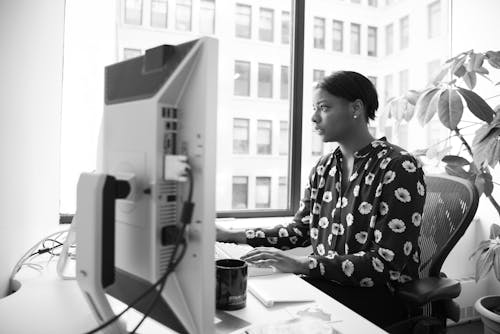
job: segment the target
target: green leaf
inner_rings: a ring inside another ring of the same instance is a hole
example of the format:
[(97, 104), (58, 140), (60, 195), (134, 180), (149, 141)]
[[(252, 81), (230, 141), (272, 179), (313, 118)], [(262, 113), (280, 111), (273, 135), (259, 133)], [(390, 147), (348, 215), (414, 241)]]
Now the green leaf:
[(438, 102), (438, 115), (443, 125), (451, 130), (457, 129), (457, 126), (461, 119), (463, 114), (463, 105), (459, 94), (455, 90), (450, 88), (444, 91), (441, 95)]
[(430, 82), (430, 83), (434, 85), (438, 85), (441, 82), (448, 72), (450, 68), (450, 66), (444, 66), (440, 71)]
[(494, 186), (492, 181), (491, 174), (487, 173), (482, 173), (478, 175), (477, 174), (475, 181), (475, 185), (480, 195), (484, 193), (486, 196), (490, 196), (492, 193)]
[(466, 159), (460, 156), (454, 155), (446, 155), (441, 161), (449, 165), (454, 166), (461, 166), (459, 167), (465, 166), (470, 164), (470, 162)]
[(491, 240), (485, 240), (481, 241), (476, 250), (470, 255), (469, 260), (472, 259), (479, 254), (481, 254), (491, 246)]
[(489, 51), (485, 54), (487, 58), (490, 65), (495, 68), (500, 69), (500, 51), (495, 52), (493, 51)]
[(467, 72), (465, 66), (462, 65), (453, 72), (455, 76), (459, 77), (463, 77)]
[(473, 173), (470, 173), (466, 171), (465, 170), (463, 167), (452, 165), (445, 165), (445, 170), (448, 175), (455, 176), (468, 180), (470, 180), (474, 177)]
[(500, 128), (495, 128), (494, 130), (489, 132), (487, 136), (481, 141), (475, 144), (472, 148), (474, 161), (477, 166), (481, 166), (486, 163), (493, 168), (499, 163), (500, 157)]
[(473, 72), (468, 72), (462, 77), (467, 86), (472, 90), (475, 87), (477, 80), (476, 74)]
[(491, 269), (493, 265), (492, 261), (493, 259), (494, 251), (491, 247), (487, 249), (487, 250), (480, 254), (478, 259), (476, 263), (476, 269), (475, 278), (476, 282), (481, 278), (485, 276)]
[(500, 281), (500, 247), (497, 247), (495, 251), (495, 255), (494, 259), (493, 264), (495, 275), (498, 281)]
[(466, 55), (465, 55), (460, 58), (458, 58), (455, 60), (451, 70), (456, 76), (461, 77), (466, 71), (464, 64), (467, 58)]
[(478, 95), (470, 90), (465, 89), (458, 86), (458, 90), (460, 94), (465, 100), (468, 108), (475, 116), (484, 121), (488, 123), (492, 121), (495, 114), (492, 108)]
[[(492, 131), (496, 128), (500, 128), (500, 112), (496, 111), (495, 110), (495, 115), (492, 121), (488, 124), (486, 124), (477, 129), (476, 132), (475, 136), (473, 140), (473, 145), (475, 145), (484, 140), (489, 134)], [(494, 109), (496, 110), (499, 106), (498, 106)]]
[(431, 100), (439, 90), (438, 88), (432, 88), (423, 92), (419, 97), (416, 102), (415, 107), (415, 112), (419, 121), (419, 122), (422, 126), (425, 125), (424, 119), (425, 120), (429, 105)]
[(405, 93), (404, 97), (410, 104), (415, 105), (418, 99), (422, 92), (414, 90), (410, 90)]
[(494, 239), (498, 237), (500, 237), (500, 226), (497, 224), (492, 224), (490, 227), (490, 239)]

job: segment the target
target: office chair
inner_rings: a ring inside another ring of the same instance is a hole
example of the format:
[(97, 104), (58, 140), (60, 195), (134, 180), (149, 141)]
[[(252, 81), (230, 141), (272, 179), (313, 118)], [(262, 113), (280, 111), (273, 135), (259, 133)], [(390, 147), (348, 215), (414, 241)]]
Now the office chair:
[(419, 280), (415, 280), (402, 285), (397, 289), (396, 294), (407, 306), (409, 313), (409, 319), (386, 328), (391, 333), (446, 333), (446, 320), (450, 319), (456, 322), (460, 319), (459, 305), (452, 300), (461, 293), (461, 286), (458, 280), (447, 278), (445, 274), (441, 272), (442, 265), (450, 252), (469, 226), (477, 209), (479, 198), (478, 192), (474, 184), (464, 179), (447, 175), (426, 175), (425, 180), (427, 188), (427, 194), (422, 219), (421, 232), (419, 240), (420, 254)]

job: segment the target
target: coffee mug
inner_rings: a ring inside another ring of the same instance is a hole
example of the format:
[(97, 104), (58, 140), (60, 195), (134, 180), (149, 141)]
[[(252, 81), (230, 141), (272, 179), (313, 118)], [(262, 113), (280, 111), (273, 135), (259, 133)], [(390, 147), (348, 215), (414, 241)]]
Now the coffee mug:
[(245, 261), (237, 259), (220, 259), (216, 261), (216, 308), (223, 310), (235, 310), (243, 308), (246, 306), (246, 297), (248, 266)]

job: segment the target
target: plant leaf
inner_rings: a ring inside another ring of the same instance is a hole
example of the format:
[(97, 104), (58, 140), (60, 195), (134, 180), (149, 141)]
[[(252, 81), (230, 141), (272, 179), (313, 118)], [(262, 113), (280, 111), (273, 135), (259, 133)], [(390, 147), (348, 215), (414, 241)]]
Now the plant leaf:
[(444, 66), (434, 77), (434, 78), (429, 82), (434, 85), (438, 85), (441, 82), (448, 72), (450, 68), (450, 66)]
[(419, 122), (422, 126), (425, 125), (424, 119), (425, 120), (429, 105), (431, 100), (434, 96), (439, 90), (438, 88), (432, 88), (423, 92), (419, 97), (416, 102), (415, 107), (415, 112), (417, 116), (417, 118)]
[(458, 90), (461, 96), (465, 99), (468, 109), (478, 118), (488, 123), (492, 122), (495, 113), (491, 107), (478, 95), (472, 91), (459, 87), (458, 86)]
[(450, 88), (444, 91), (441, 95), (438, 102), (438, 115), (443, 125), (451, 130), (457, 129), (457, 126), (461, 119), (463, 114), (463, 105), (459, 94), (455, 90)]
[(500, 128), (495, 128), (494, 130), (489, 132), (487, 136), (481, 141), (472, 146), (473, 155), (473, 159), (477, 166), (482, 166), (486, 162), (490, 167), (494, 168), (500, 159)]
[(490, 227), (490, 239), (494, 239), (498, 237), (500, 237), (500, 226), (497, 224), (492, 224)]
[(491, 269), (493, 264), (492, 261), (493, 257), (492, 256), (493, 248), (491, 247), (487, 249), (487, 250), (480, 254), (477, 260), (476, 265), (476, 269), (475, 278), (476, 282), (481, 278), (485, 276)]
[(489, 51), (485, 54), (487, 58), (490, 65), (495, 68), (500, 69), (500, 51), (495, 52), (493, 51)]
[(421, 92), (414, 90), (410, 90), (405, 93), (404, 97), (410, 104), (415, 105), (418, 99), (422, 92)]
[(478, 175), (477, 174), (475, 181), (475, 185), (478, 190), (480, 194), (484, 194), (489, 197), (492, 193), (493, 189), (493, 184), (491, 174), (487, 173), (482, 173)]
[(495, 251), (495, 255), (494, 259), (493, 264), (495, 275), (498, 281), (500, 281), (500, 247), (497, 247)]
[(480, 242), (477, 249), (470, 255), (469, 260), (472, 259), (479, 254), (481, 254), (490, 247), (491, 241), (491, 240), (487, 239), (489, 240), (484, 240)]
[(460, 58), (455, 59), (454, 63), (451, 70), (453, 74), (459, 77), (463, 76), (464, 73), (465, 75), (466, 69), (464, 65), (464, 64), (468, 56), (464, 55)]
[(464, 76), (467, 72), (465, 66), (462, 65), (453, 72), (455, 76), (459, 77), (459, 78)]
[(466, 159), (460, 156), (454, 155), (446, 155), (441, 161), (449, 165), (456, 166), (465, 166), (470, 164), (470, 162)]
[(466, 171), (460, 166), (449, 165), (445, 165), (445, 170), (448, 175), (460, 177), (464, 179), (469, 180), (473, 179), (474, 175), (475, 174)]
[(477, 81), (477, 78), (475, 72), (468, 72), (462, 77), (467, 86), (472, 90), (475, 86)]

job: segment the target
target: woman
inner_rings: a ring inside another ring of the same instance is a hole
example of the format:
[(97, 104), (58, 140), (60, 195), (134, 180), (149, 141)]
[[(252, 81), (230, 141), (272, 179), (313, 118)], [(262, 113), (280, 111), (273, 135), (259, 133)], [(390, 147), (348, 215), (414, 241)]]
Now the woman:
[[(300, 208), (290, 224), (277, 226), (271, 229), (230, 230), (218, 228), (217, 239), (221, 241), (247, 243), (257, 248), (243, 257), (246, 261), (262, 266), (273, 266), (284, 272), (303, 274), (305, 280), (378, 325), (383, 327), (401, 320), (406, 316), (405, 308), (393, 294), (393, 287), (418, 277), (419, 253), (418, 240), (421, 219), (425, 198), (425, 184), (421, 167), (415, 159), (401, 148), (388, 142), (383, 138), (375, 140), (368, 130), (368, 122), (374, 119), (378, 104), (377, 93), (371, 81), (359, 73), (348, 71), (339, 71), (321, 80), (314, 90), (312, 123), (325, 142), (338, 142), (338, 149), (320, 158), (311, 171)], [(290, 255), (282, 251), (294, 247), (312, 245), (313, 254), (304, 257)]]

